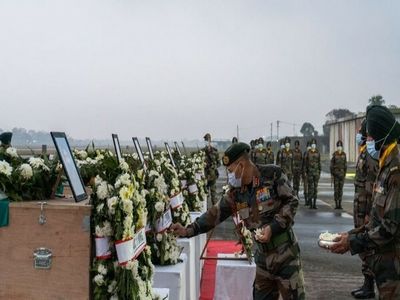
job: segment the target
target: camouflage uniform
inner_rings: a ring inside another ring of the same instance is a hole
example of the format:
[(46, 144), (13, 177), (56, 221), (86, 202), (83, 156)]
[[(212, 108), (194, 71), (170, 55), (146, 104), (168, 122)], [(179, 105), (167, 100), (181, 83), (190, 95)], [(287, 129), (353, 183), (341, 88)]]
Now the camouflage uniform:
[(298, 205), (298, 199), (293, 195), (293, 191), (287, 181), (287, 177), (280, 168), (274, 165), (260, 167), (261, 176), (259, 180), (255, 179), (252, 186), (248, 186), (243, 189), (239, 188), (231, 189), (220, 201), (187, 227), (188, 236), (192, 236), (207, 232), (216, 226), (237, 211), (244, 220), (247, 227), (251, 230), (265, 226), (270, 225), (272, 233), (271, 241), (267, 243), (256, 242), (255, 262), (257, 266), (253, 292), (253, 299), (257, 300), (266, 299), (278, 299), (280, 294), (285, 299), (305, 299), (303, 272), (300, 259), (300, 252), (298, 243), (292, 229), (294, 218)]
[(266, 154), (266, 163), (269, 164), (274, 164), (274, 154), (272, 150), (271, 149), (267, 149)]
[(321, 171), (320, 154), (317, 149), (312, 149), (307, 152), (305, 163), (308, 185), (308, 197), (310, 208), (316, 208), (316, 203), (318, 188), (318, 183), (320, 176)]
[(300, 178), (302, 174), (302, 168), (303, 158), (301, 150), (297, 148), (296, 147), (293, 151), (293, 187), (296, 194), (298, 196), (299, 189), (300, 185)]
[(202, 150), (205, 152), (206, 162), (205, 171), (205, 175), (207, 179), (207, 187), (210, 191), (211, 196), (211, 200), (213, 204), (216, 202), (216, 182), (219, 176), (218, 169), (220, 165), (220, 161), (218, 151), (217, 149), (211, 146), (207, 146)]
[(341, 151), (335, 151), (331, 159), (330, 164), (330, 171), (333, 178), (334, 184), (334, 191), (335, 209), (342, 209), (341, 203), (342, 201), (343, 190), (344, 182), (347, 170), (347, 160), (345, 152)]
[(288, 178), (289, 183), (291, 184), (293, 175), (293, 153), (291, 149), (286, 149), (286, 148), (282, 150), (281, 153), (280, 165), (283, 170), (287, 176)]
[(303, 189), (303, 193), (305, 201), (305, 205), (309, 205), (308, 188), (308, 182), (306, 168), (305, 163), (306, 165), (306, 160), (307, 154), (309, 150), (308, 149), (303, 153), (302, 166), (302, 171)]
[(366, 226), (363, 231), (356, 233), (350, 233), (349, 238), (350, 249), (352, 254), (369, 252), (372, 253), (365, 258), (373, 273), (379, 292), (380, 299), (400, 299), (400, 192), (400, 157), (397, 145), (393, 144), (386, 150), (389, 154), (382, 163), (375, 182), (372, 196), (373, 202), (370, 221)]
[(267, 163), (266, 156), (266, 149), (263, 147), (257, 147), (257, 145), (253, 155), (253, 162), (256, 164), (265, 164)]

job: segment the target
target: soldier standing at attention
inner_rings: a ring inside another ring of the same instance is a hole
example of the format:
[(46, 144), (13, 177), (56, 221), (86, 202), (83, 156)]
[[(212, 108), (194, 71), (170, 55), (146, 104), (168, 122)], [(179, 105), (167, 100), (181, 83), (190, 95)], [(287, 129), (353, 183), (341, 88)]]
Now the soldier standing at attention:
[(280, 166), (281, 164), (281, 156), (282, 152), (285, 147), (284, 142), (284, 140), (280, 140), (280, 147), (277, 153), (276, 161), (276, 165)]
[(293, 153), (291, 149), (290, 148), (290, 138), (286, 137), (284, 142), (284, 146), (285, 146), (281, 153), (281, 156), (280, 165), (283, 170), (288, 178), (288, 182), (291, 184), (292, 183), (293, 173)]
[(274, 154), (272, 150), (272, 146), (270, 141), (268, 142), (267, 143), (266, 159), (266, 163), (269, 164), (274, 164)]
[(254, 158), (255, 152), (255, 148), (256, 144), (255, 140), (251, 140), (250, 143), (250, 157), (253, 162), (255, 161)]
[(220, 165), (218, 150), (211, 145), (211, 136), (208, 132), (204, 137), (204, 139), (206, 144), (203, 150), (206, 154), (206, 158), (205, 175), (207, 179), (207, 187), (210, 191), (212, 204), (216, 204), (216, 182), (219, 176), (218, 169)]
[(256, 145), (254, 154), (254, 158), (253, 162), (256, 164), (266, 164), (266, 150), (264, 147), (264, 140), (261, 138), (260, 137), (257, 141), (257, 145)]
[(293, 151), (293, 187), (296, 194), (299, 199), (299, 194), (298, 196), (300, 184), (300, 179), (302, 172), (303, 155), (300, 149), (300, 143), (297, 139), (295, 142), (295, 148)]
[(305, 201), (305, 205), (307, 206), (311, 204), (309, 204), (308, 189), (308, 176), (306, 170), (306, 166), (305, 166), (307, 154), (311, 149), (311, 142), (307, 140), (306, 149), (303, 154), (302, 169), (303, 188), (303, 193)]
[[(354, 204), (353, 214), (354, 224), (354, 232), (363, 228), (367, 224), (370, 219), (370, 215), (372, 204), (372, 196), (373, 184), (376, 178), (378, 169), (378, 161), (372, 158), (368, 153), (366, 146), (367, 135), (366, 130), (366, 121), (364, 118), (360, 129), (356, 136), (356, 142), (359, 147), (359, 154), (356, 166), (356, 170), (354, 182), (355, 187)], [(364, 252), (359, 254), (362, 261), (362, 272), (364, 276), (364, 282), (362, 286), (352, 291), (351, 293), (355, 298), (360, 299), (375, 298), (373, 272), (368, 266), (366, 258), (373, 253)]]
[(374, 185), (371, 217), (367, 225), (358, 232), (352, 232), (342, 233), (340, 237), (336, 239), (336, 243), (331, 246), (331, 251), (335, 253), (344, 253), (350, 250), (351, 254), (366, 253), (371, 253), (366, 260), (373, 273), (378, 289), (380, 299), (400, 299), (400, 183), (400, 156), (397, 143), (400, 137), (400, 125), (388, 108), (383, 106), (374, 105), (367, 108), (367, 132), (368, 136), (366, 144), (368, 153), (374, 158), (379, 160), (379, 170)]
[(316, 139), (311, 139), (311, 150), (307, 151), (306, 161), (305, 165), (306, 169), (308, 184), (308, 198), (310, 206), (310, 209), (317, 209), (316, 204), (317, 195), (318, 189), (318, 184), (320, 176), (321, 171), (320, 154), (317, 148), (317, 144)]
[(171, 228), (175, 234), (184, 237), (192, 237), (209, 231), (233, 214), (239, 213), (244, 223), (250, 230), (261, 229), (261, 236), (255, 239), (256, 249), (255, 255), (256, 273), (253, 288), (253, 299), (257, 300), (268, 299), (278, 299), (281, 295), (282, 299), (305, 299), (303, 271), (301, 266), (299, 245), (292, 230), (295, 215), (298, 205), (298, 199), (294, 196), (292, 188), (287, 181), (287, 177), (277, 165), (269, 165), (256, 167), (251, 161), (248, 153), (250, 148), (247, 144), (238, 143), (230, 146), (224, 153), (223, 162), (228, 171), (229, 190), (221, 200), (193, 222), (185, 228), (179, 223), (173, 224)]
[(345, 178), (347, 170), (347, 160), (345, 152), (343, 152), (343, 144), (341, 140), (338, 140), (336, 144), (337, 150), (334, 152), (330, 162), (330, 172), (334, 182), (334, 189), (335, 209), (342, 209), (341, 202), (342, 202), (343, 188)]

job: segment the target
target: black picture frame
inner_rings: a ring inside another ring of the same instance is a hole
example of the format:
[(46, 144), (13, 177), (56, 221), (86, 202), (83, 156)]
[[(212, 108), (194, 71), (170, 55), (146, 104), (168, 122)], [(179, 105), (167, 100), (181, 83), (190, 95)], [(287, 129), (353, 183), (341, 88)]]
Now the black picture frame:
[(112, 134), (112, 138), (116, 155), (119, 164), (122, 160), (122, 153), (119, 141), (118, 135), (116, 134)]
[(152, 146), (151, 139), (148, 137), (144, 138), (146, 139), (146, 143), (149, 151), (151, 160), (154, 160), (154, 151)]
[(168, 143), (166, 142), (164, 143), (170, 159), (171, 161), (171, 163), (176, 170), (176, 165), (174, 160), (173, 157), (171, 149)]
[(146, 171), (147, 169), (146, 163), (144, 157), (144, 155), (141, 148), (139, 141), (137, 137), (134, 137), (132, 138), (135, 149), (137, 153), (142, 164), (144, 170)]
[(85, 187), (78, 168), (76, 164), (68, 141), (65, 132), (50, 132), (59, 157), (62, 164), (64, 172), (66, 175), (72, 191), (76, 203), (85, 200), (88, 196), (86, 192)]
[(180, 157), (182, 157), (182, 153), (177, 142), (176, 141), (174, 142), (175, 148)]

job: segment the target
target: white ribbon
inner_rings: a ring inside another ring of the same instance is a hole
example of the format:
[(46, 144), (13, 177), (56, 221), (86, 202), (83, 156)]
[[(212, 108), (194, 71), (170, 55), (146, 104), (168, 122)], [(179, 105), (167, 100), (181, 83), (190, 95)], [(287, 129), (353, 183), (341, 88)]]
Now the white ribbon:
[(190, 194), (194, 194), (198, 192), (198, 189), (196, 184), (193, 184), (189, 185), (188, 189)]
[(181, 180), (181, 187), (182, 189), (186, 188), (187, 184), (187, 180)]
[(111, 257), (111, 253), (109, 245), (109, 237), (97, 237), (95, 238), (96, 254), (96, 258), (101, 259), (106, 259)]
[(195, 179), (197, 180), (201, 180), (202, 178), (202, 173), (195, 173)]
[(172, 209), (174, 209), (182, 205), (184, 200), (182, 193), (181, 192), (171, 198), (170, 199), (170, 205)]
[(116, 241), (115, 244), (119, 265), (124, 265), (128, 262), (134, 258), (133, 238), (125, 241)]

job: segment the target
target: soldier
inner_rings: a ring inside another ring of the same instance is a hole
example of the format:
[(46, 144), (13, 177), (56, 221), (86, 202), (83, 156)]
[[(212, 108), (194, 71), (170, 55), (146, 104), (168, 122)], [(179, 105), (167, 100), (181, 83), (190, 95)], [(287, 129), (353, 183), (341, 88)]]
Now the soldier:
[(266, 159), (266, 163), (269, 164), (274, 164), (274, 154), (272, 150), (272, 146), (270, 141), (268, 142), (267, 143)]
[[(359, 151), (359, 155), (356, 166), (356, 170), (354, 182), (355, 187), (354, 206), (353, 213), (355, 232), (360, 228), (367, 224), (370, 218), (370, 214), (372, 205), (372, 194), (373, 184), (376, 178), (378, 169), (378, 162), (369, 155), (366, 146), (367, 133), (366, 132), (366, 120), (364, 119), (361, 125), (361, 127), (356, 137), (357, 144), (360, 148)], [(352, 291), (351, 293), (355, 298), (362, 299), (373, 298), (375, 297), (373, 272), (368, 265), (366, 259), (372, 253), (360, 253), (359, 255), (362, 261), (362, 272), (364, 276), (364, 282), (362, 286)]]
[(244, 223), (250, 230), (261, 229), (261, 235), (255, 239), (256, 249), (255, 255), (256, 273), (253, 288), (253, 299), (257, 300), (266, 299), (278, 299), (280, 294), (283, 299), (305, 299), (303, 272), (300, 259), (299, 245), (292, 230), (293, 221), (298, 205), (298, 199), (294, 196), (292, 188), (287, 182), (287, 177), (278, 166), (268, 165), (257, 168), (251, 161), (248, 154), (249, 146), (243, 143), (239, 143), (230, 146), (224, 153), (223, 162), (229, 173), (229, 183), (230, 189), (220, 201), (192, 223), (185, 228), (180, 223), (172, 224), (171, 229), (178, 235), (184, 237), (191, 237), (209, 231), (233, 214), (239, 213)]
[(311, 150), (308, 151), (306, 157), (305, 166), (307, 175), (308, 187), (308, 201), (311, 209), (317, 209), (316, 204), (317, 195), (318, 187), (318, 183), (320, 176), (321, 171), (320, 154), (317, 148), (316, 138), (311, 140)]
[(252, 161), (254, 162), (254, 158), (255, 150), (256, 143), (255, 140), (251, 140), (250, 143), (250, 148), (251, 146), (250, 152), (250, 156)]
[(285, 147), (283, 138), (279, 143), (280, 143), (280, 147), (277, 153), (276, 161), (276, 165), (280, 166), (281, 162), (281, 156), (282, 152)]
[(232, 140), (232, 144), (239, 142), (238, 141), (237, 137), (233, 137)]
[(0, 147), (4, 149), (11, 147), (12, 133), (13, 132), (4, 132), (0, 134), (0, 143), (1, 141)]
[(220, 165), (219, 155), (217, 149), (211, 146), (211, 136), (208, 132), (204, 137), (206, 144), (203, 150), (206, 154), (206, 158), (205, 175), (207, 179), (207, 187), (210, 191), (212, 204), (215, 204), (216, 200), (216, 182), (219, 176), (218, 169)]
[(367, 225), (357, 232), (342, 233), (340, 237), (334, 241), (338, 242), (331, 246), (331, 251), (335, 253), (344, 253), (350, 250), (351, 254), (366, 253), (371, 253), (366, 259), (373, 273), (378, 289), (380, 299), (400, 299), (400, 215), (399, 211), (400, 205), (400, 156), (397, 144), (400, 137), (400, 125), (396, 120), (390, 110), (383, 106), (374, 105), (367, 108), (367, 128), (368, 138), (366, 143), (368, 153), (374, 158), (379, 160), (379, 170), (374, 185), (371, 217)]
[(290, 148), (290, 138), (286, 137), (284, 141), (284, 148), (281, 152), (280, 158), (280, 165), (283, 170), (288, 178), (288, 182), (291, 184), (292, 183), (293, 171), (293, 153), (291, 149)]
[(264, 142), (262, 138), (259, 138), (257, 141), (257, 145), (256, 145), (253, 158), (253, 162), (256, 164), (266, 164), (266, 150), (264, 147)]
[(309, 201), (308, 192), (308, 176), (306, 170), (306, 166), (305, 166), (307, 154), (311, 149), (311, 142), (309, 141), (307, 141), (306, 145), (306, 149), (303, 154), (302, 170), (303, 188), (303, 193), (305, 201), (305, 206), (310, 205)]
[(300, 143), (297, 139), (295, 142), (295, 148), (293, 151), (293, 187), (296, 194), (298, 198), (299, 198), (298, 192), (299, 193), (300, 182), (300, 178), (302, 174), (302, 169), (303, 157), (302, 153), (300, 149)]
[(334, 189), (335, 209), (342, 209), (341, 202), (342, 202), (343, 188), (345, 178), (347, 170), (347, 160), (345, 152), (343, 152), (343, 144), (341, 140), (338, 140), (336, 144), (337, 150), (333, 154), (330, 163), (330, 169), (331, 177), (333, 177), (334, 185)]

